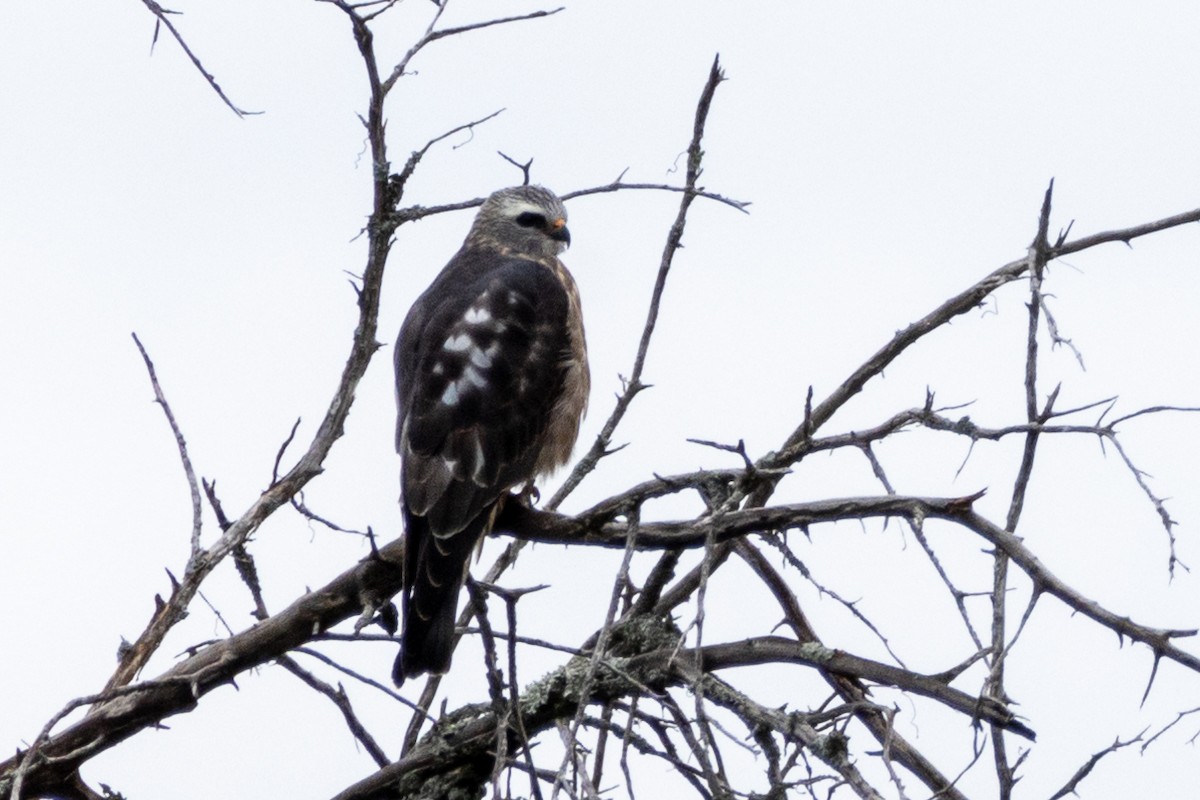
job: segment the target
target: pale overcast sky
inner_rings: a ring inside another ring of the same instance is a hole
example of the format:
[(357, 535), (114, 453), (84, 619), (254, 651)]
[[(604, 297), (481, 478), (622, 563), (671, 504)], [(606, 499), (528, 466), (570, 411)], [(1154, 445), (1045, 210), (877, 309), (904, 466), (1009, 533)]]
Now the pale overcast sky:
[[(1056, 179), (1052, 235), (1073, 221), (1072, 236), (1143, 223), (1200, 206), (1200, 10), (1192, 3), (702, 3), (570, 2), (560, 15), (440, 41), (419, 57), (390, 100), (388, 132), (395, 163), (446, 130), (504, 108), (497, 118), (430, 151), (411, 182), (406, 205), (477, 198), (521, 178), (496, 152), (533, 162), (533, 179), (563, 193), (616, 179), (679, 183), (695, 102), (716, 52), (727, 73), (710, 117), (703, 185), (752, 204), (749, 216), (712, 202), (695, 205), (644, 378), (655, 387), (639, 397), (616, 439), (633, 444), (605, 464), (563, 507), (571, 512), (652, 475), (738, 463), (684, 440), (745, 441), (752, 457), (776, 448), (799, 422), (808, 385), (821, 398), (896, 331), (1027, 248), (1047, 182)], [(139, 1), (5, 4), (0, 13), (0, 490), (0, 744), (15, 750), (69, 699), (101, 688), (122, 637), (136, 637), (187, 555), (191, 513), (178, 455), (129, 334), (136, 331), (153, 357), (199, 473), (216, 480), (227, 511), (239, 514), (268, 483), (275, 454), (297, 417), (306, 442), (332, 394), (357, 316), (348, 274), (362, 271), (370, 176), (358, 114), (365, 110), (364, 72), (343, 14), (319, 2), (178, 2), (176, 23), (235, 104), (264, 114), (240, 120), (226, 109), (168, 36), (150, 53), (155, 21)], [(1084, 353), (1086, 372), (1068, 351), (1043, 348), (1042, 396), (1062, 380), (1061, 408), (1120, 394), (1117, 414), (1153, 404), (1200, 405), (1200, 230), (1194, 226), (1078, 255), (1052, 266), (1047, 286), (1061, 331)], [(206, 698), (202, 707), (91, 762), (83, 774), (136, 798), (326, 797), (374, 769), (326, 702), (269, 669)], [(1114, 610), (1151, 625), (1196, 627), (1200, 606), (1197, 576), (1183, 571), (1168, 585), (1166, 537), (1151, 507), (1116, 455), (1083, 438), (1045, 443), (1021, 534), (1052, 571)], [(1094, 752), (1200, 705), (1200, 677), (1165, 663), (1145, 708), (1138, 708), (1152, 659), (1049, 599), (1039, 605), (1022, 646), (1045, 653), (1010, 671), (1010, 691), (1040, 738), (1024, 767), (1020, 797), (1045, 798)], [(571, 201), (572, 247), (566, 257), (584, 293), (594, 391), (579, 451), (591, 443), (629, 369), (676, 196), (632, 191)], [(847, 407), (828, 432), (865, 427), (923, 401), (926, 386), (983, 425), (1022, 422), (1026, 285), (1018, 283), (932, 338)], [(970, 650), (945, 592), (897, 526), (815, 530), (803, 553), (822, 580), (887, 625), (910, 668), (937, 673)], [(306, 495), (311, 508), (350, 527), (399, 535), (390, 351), (383, 350), (360, 387), (346, 433)], [(956, 479), (965, 443), (910, 434), (879, 451), (900, 493), (965, 494), (989, 487), (978, 509), (1002, 522), (1020, 443), (981, 447)], [(1178, 521), (1180, 557), (1200, 568), (1200, 418), (1174, 414), (1130, 423), (1125, 444)], [(528, 605), (529, 630), (571, 642), (560, 608), (588, 632), (602, 620), (618, 554), (539, 547), (510, 583), (525, 586), (574, 573)], [(367, 551), (359, 538), (330, 533), (281, 511), (254, 538), (271, 610), (342, 571)], [(1083, 786), (1082, 797), (1183, 796), (1200, 783), (1191, 721), (1148, 750), (1109, 756)], [(385, 283), (379, 333), (388, 347), (410, 303), (460, 244), (473, 211), (430, 218), (401, 230)], [(881, 493), (864, 461), (841, 457), (806, 461), (780, 500)], [(711, 595), (713, 640), (738, 638), (742, 616), (777, 612), (740, 595), (733, 572)], [(880, 657), (877, 644), (832, 603), (812, 596), (808, 610), (829, 644)], [(429, 20), (432, 4), (407, 0), (378, 31), (380, 60), (395, 61)], [(143, 677), (158, 675), (184, 647), (225, 633), (200, 601)], [(990, 588), (990, 564), (979, 543), (941, 533), (966, 586)], [(246, 591), (228, 569), (205, 594), (237, 631), (251, 624)], [(454, 1), (446, 25), (535, 10), (535, 3)], [(901, 731), (935, 753), (940, 721), (899, 700)], [(395, 648), (363, 647), (345, 659), (385, 680)], [(362, 712), (399, 747), (400, 707), (384, 702)], [(963, 779), (968, 796), (988, 797), (988, 766)], [(763, 688), (795, 709), (821, 700)], [(481, 697), (465, 682), (450, 704)], [(943, 768), (952, 773), (967, 761), (956, 749)]]

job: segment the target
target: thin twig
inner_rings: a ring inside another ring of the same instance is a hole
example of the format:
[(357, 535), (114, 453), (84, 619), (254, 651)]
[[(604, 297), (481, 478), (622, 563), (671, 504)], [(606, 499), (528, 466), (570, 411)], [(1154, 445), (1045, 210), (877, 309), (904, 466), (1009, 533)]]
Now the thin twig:
[(408, 65), (417, 54), (428, 45), (441, 39), (498, 25), (550, 16), (561, 12), (564, 7), (548, 10), (540, 10), (526, 14), (496, 19), (441, 29), (436, 29), (436, 25), (445, 9), (447, 2), (442, 2), (435, 13), (424, 34), (409, 50), (393, 69), (390, 75), (382, 83), (383, 93), (387, 94), (398, 80), (407, 72)]
[(224, 92), (212, 74), (207, 71), (199, 58), (190, 48), (180, 33), (169, 19), (168, 15), (180, 13), (165, 9), (154, 0), (141, 0), (144, 4), (157, 18), (154, 39), (156, 43), (158, 38), (159, 26), (166, 27), (178, 43), (194, 66), (201, 74), (212, 89), (229, 108), (241, 118), (264, 113), (260, 111), (246, 111), (235, 105)]
[(202, 530), (202, 507), (200, 490), (194, 469), (189, 456), (185, 439), (179, 425), (161, 388), (154, 365), (136, 332), (131, 335), (146, 367), (154, 393), (156, 403), (161, 407), (169, 425), (176, 444), (188, 484), (192, 510), (191, 549), (192, 559), (201, 552), (200, 541)]
[(301, 667), (290, 657), (284, 656), (277, 659), (278, 663), (308, 686), (327, 698), (336, 706), (343, 717), (352, 735), (380, 767), (387, 765), (391, 760), (367, 730), (355, 711), (343, 687), (339, 686), (335, 688)]
[[(1037, 391), (1039, 315), (1042, 305), (1042, 283), (1049, 245), (1047, 236), (1053, 189), (1052, 180), (1043, 198), (1037, 233), (1029, 251), (1030, 277), (1030, 300), (1027, 304), (1028, 312), (1025, 375), (1025, 406), (1028, 424), (1043, 423), (1050, 417), (1057, 389), (1047, 402), (1044, 413), (1039, 412)], [(1004, 667), (1007, 653), (1006, 638), (1009, 555), (1003, 550), (998, 548), (994, 553), (991, 639), (990, 649), (993, 656), (984, 690), (986, 696), (1002, 702), (1005, 698), (1004, 681)], [(1022, 459), (1014, 483), (1005, 529), (1010, 535), (1016, 530), (1031, 477), (1040, 432), (1032, 427), (1025, 437)], [(1016, 782), (1013, 765), (1009, 763), (1002, 728), (992, 725), (993, 752), (1001, 800), (1009, 800)]]
[(714, 60), (695, 112), (692, 138), (688, 148), (688, 166), (684, 189), (675, 220), (667, 237), (633, 366), (625, 382), (625, 388), (589, 451), (578, 461), (574, 469), (546, 505), (547, 509), (554, 510), (579, 484), (608, 452), (614, 432), (633, 400), (646, 386), (641, 379), (649, 347), (656, 325), (666, 283), (676, 252), (680, 248), (689, 209), (696, 196), (696, 185), (701, 173), (701, 164), (703, 156), (702, 143), (706, 123), (717, 86), (725, 79), (718, 58)]
[(1050, 796), (1049, 800), (1057, 800), (1072, 795), (1076, 795), (1079, 785), (1104, 757), (1142, 740), (1142, 735), (1140, 734), (1124, 742), (1117, 738), (1113, 744), (1091, 756), (1056, 793)]

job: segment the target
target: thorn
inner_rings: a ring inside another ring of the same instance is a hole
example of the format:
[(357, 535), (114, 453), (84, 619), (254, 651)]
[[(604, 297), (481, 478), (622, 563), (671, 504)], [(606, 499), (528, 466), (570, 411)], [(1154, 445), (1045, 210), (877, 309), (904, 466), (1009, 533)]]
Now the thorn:
[(1152, 670), (1140, 703), (1140, 707), (1144, 707), (1144, 705), (1152, 688), (1157, 672), (1161, 657), (1161, 653), (1156, 650), (1154, 654), (1154, 660)]

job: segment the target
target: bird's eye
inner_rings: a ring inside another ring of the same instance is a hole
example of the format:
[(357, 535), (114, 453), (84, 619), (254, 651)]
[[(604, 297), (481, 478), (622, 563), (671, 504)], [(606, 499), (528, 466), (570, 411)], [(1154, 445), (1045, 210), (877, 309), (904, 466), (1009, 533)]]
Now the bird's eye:
[(530, 211), (526, 211), (517, 216), (516, 221), (519, 225), (523, 227), (544, 229), (546, 226), (546, 218), (544, 215)]

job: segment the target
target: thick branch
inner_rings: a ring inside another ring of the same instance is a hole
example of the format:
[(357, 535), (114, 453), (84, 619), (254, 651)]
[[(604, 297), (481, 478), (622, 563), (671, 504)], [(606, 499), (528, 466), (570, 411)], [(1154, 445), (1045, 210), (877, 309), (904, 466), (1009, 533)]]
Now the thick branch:
[[(1017, 720), (1011, 711), (1000, 702), (987, 698), (979, 698), (953, 688), (940, 676), (924, 675), (819, 645), (776, 636), (764, 636), (737, 642), (706, 646), (700, 651), (700, 665), (707, 671), (776, 663), (790, 663), (816, 667), (830, 672), (900, 689), (933, 699), (969, 717), (993, 723), (1031, 740), (1035, 738), (1034, 732)], [(682, 651), (678, 661), (685, 664), (692, 663), (687, 651)]]
[[(925, 498), (897, 496), (847, 498), (738, 510), (693, 520), (644, 522), (637, 528), (637, 547), (645, 550), (703, 547), (710, 535), (718, 544), (754, 532), (794, 529), (821, 522), (894, 516), (911, 517), (925, 516), (950, 517), (959, 509), (968, 507), (977, 496), (954, 498)], [(581, 544), (617, 548), (626, 547), (628, 529), (624, 523), (611, 523), (586, 516), (572, 517), (551, 512), (540, 511), (509, 502), (497, 519), (496, 529), (527, 540), (563, 544)]]
[[(822, 522), (897, 516), (917, 520), (936, 518), (957, 522), (977, 534), (1010, 557), (1034, 583), (1035, 589), (1055, 596), (1075, 610), (1123, 636), (1150, 646), (1156, 655), (1165, 657), (1200, 673), (1200, 658), (1173, 646), (1171, 639), (1196, 633), (1147, 627), (1110, 611), (1060, 580), (1026, 547), (1021, 539), (974, 512), (970, 506), (979, 495), (955, 498), (929, 498), (893, 496), (849, 498), (739, 510), (690, 521), (641, 522), (637, 529), (637, 546), (643, 549), (700, 548), (711, 538), (719, 544), (752, 532), (794, 529)], [(573, 518), (507, 504), (497, 521), (497, 528), (528, 540), (566, 544), (586, 544), (608, 547), (625, 547), (628, 531), (622, 523), (600, 523), (583, 517)]]
[[(98, 705), (89, 716), (41, 744), (34, 763), (27, 769), (24, 784), (28, 796), (55, 788), (85, 761), (172, 715), (193, 709), (201, 696), (232, 680), (241, 672), (266, 663), (309, 641), (314, 635), (360, 613), (364, 605), (392, 597), (401, 587), (402, 546), (398, 540), (381, 549), (377, 556), (361, 562), (319, 590), (304, 595), (284, 611), (251, 628), (207, 648), (176, 665), (154, 681), (127, 688), (121, 697)], [(13, 774), (24, 759), (22, 752), (0, 764), (0, 796), (7, 796)]]

